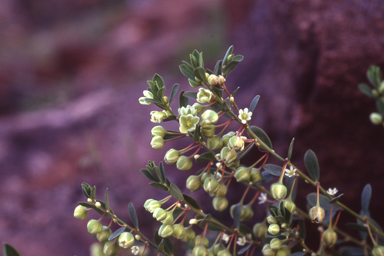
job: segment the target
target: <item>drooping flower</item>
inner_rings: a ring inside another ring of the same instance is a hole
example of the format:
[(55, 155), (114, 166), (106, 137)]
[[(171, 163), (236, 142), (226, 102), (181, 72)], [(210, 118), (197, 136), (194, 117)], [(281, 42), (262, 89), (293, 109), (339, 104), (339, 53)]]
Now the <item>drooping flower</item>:
[(131, 249), (132, 254), (137, 255), (138, 255), (139, 251), (140, 250), (138, 246), (132, 246)]
[(246, 125), (247, 121), (251, 120), (252, 112), (249, 112), (248, 108), (243, 109), (245, 110), (240, 109), (239, 111), (239, 115), (238, 116), (240, 120), (241, 120), (244, 125), (245, 123)]
[(335, 188), (331, 189), (333, 188), (329, 188), (327, 191), (328, 194), (332, 196), (335, 196), (333, 195), (337, 194), (338, 190), (336, 187)]
[(228, 242), (230, 238), (227, 234), (223, 233), (222, 240), (226, 242), (224, 243), (228, 243)]
[(290, 169), (286, 169), (285, 172), (285, 176), (290, 177), (295, 176), (296, 174), (297, 169), (296, 169), (291, 166), (290, 165)]
[(198, 94), (197, 92), (197, 96), (196, 101), (200, 103), (206, 103), (210, 102), (214, 95), (213, 94), (211, 91), (206, 89), (200, 88)]
[(258, 198), (259, 202), (259, 204), (262, 204), (266, 202), (267, 200), (267, 194), (262, 192)]

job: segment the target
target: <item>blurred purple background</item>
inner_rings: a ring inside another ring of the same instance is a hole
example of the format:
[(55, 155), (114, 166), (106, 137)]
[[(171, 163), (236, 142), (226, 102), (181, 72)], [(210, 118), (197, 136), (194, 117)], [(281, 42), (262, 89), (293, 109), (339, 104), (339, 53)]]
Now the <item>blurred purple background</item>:
[[(283, 3), (279, 1), (242, 1), (118, 0), (71, 0), (63, 1), (31, 0), (0, 0), (0, 199), (2, 206), (0, 213), (0, 239), (15, 246), (22, 255), (89, 255), (89, 245), (97, 240), (86, 232), (86, 221), (74, 220), (73, 211), (78, 201), (84, 200), (80, 185), (83, 181), (98, 187), (98, 197), (103, 198), (104, 190), (108, 187), (112, 207), (117, 214), (128, 221), (127, 204), (132, 201), (138, 210), (148, 197), (161, 198), (156, 190), (147, 185), (148, 181), (138, 172), (150, 160), (161, 161), (167, 148), (176, 147), (173, 143), (160, 152), (150, 148), (150, 128), (149, 113), (155, 106), (140, 106), (138, 100), (154, 73), (160, 73), (168, 87), (167, 94), (174, 83), (179, 82), (182, 90), (190, 90), (187, 80), (179, 72), (178, 66), (194, 48), (203, 51), (207, 67), (213, 68), (216, 60), (222, 58), (227, 48), (233, 43), (236, 54), (244, 55), (245, 59), (228, 79), (228, 86), (232, 91), (239, 86), (240, 107), (247, 107), (254, 96), (258, 94), (262, 97), (253, 116), (252, 124), (262, 127), (270, 136), (277, 152), (284, 156), (292, 137), (296, 138), (293, 163), (304, 168), (302, 157), (309, 147), (317, 153), (322, 171), (321, 182), (324, 187), (338, 187), (340, 192), (345, 194), (342, 201), (359, 212), (361, 191), (366, 183), (371, 183), (373, 188), (371, 210), (373, 217), (383, 224), (379, 211), (384, 162), (383, 151), (383, 128), (371, 125), (367, 116), (375, 109), (374, 102), (361, 94), (357, 88), (358, 82), (366, 82), (365, 73), (371, 63), (384, 67), (384, 40), (383, 1), (341, 1), (333, 2), (289, 0)], [(183, 179), (194, 171), (181, 174), (174, 167), (166, 166), (172, 180), (183, 186)], [(142, 228), (148, 235), (159, 226), (145, 219), (152, 219), (150, 214), (142, 213)], [(300, 206), (305, 207), (304, 196), (315, 189), (303, 186)], [(208, 207), (212, 199), (202, 195), (199, 200)], [(260, 221), (263, 215), (254, 219)]]

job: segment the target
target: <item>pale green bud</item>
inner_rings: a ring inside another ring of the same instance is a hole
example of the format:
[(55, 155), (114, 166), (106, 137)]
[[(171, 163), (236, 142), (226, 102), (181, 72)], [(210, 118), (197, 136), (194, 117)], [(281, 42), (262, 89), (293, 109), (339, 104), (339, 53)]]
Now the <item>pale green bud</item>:
[(208, 105), (204, 106), (198, 103), (195, 103), (191, 106), (194, 107), (197, 111), (197, 115), (201, 115), (206, 107), (208, 107)]
[(176, 165), (177, 169), (182, 170), (182, 171), (189, 170), (192, 166), (193, 165), (191, 159), (185, 156), (180, 156), (177, 161)]
[(252, 168), (250, 172), (250, 181), (254, 183), (257, 183), (262, 181), (263, 177), (261, 174), (260, 170), (255, 168)]
[(173, 236), (178, 239), (182, 239), (185, 235), (186, 234), (186, 230), (184, 226), (180, 224), (175, 224), (173, 227)]
[(214, 178), (213, 177), (205, 179), (204, 183), (204, 187), (203, 185), (205, 191), (209, 193), (213, 193), (216, 192), (219, 187), (219, 182)]
[(152, 137), (153, 136), (159, 136), (163, 138), (167, 133), (163, 127), (159, 125), (154, 127), (151, 130)]
[(202, 185), (202, 183), (200, 177), (194, 175), (190, 175), (192, 176), (189, 176), (186, 182), (186, 186), (189, 190), (194, 191), (199, 190)]
[(281, 248), (282, 244), (281, 240), (278, 238), (273, 238), (270, 242), (270, 247), (275, 250), (279, 250)]
[(291, 200), (287, 199), (283, 201), (284, 207), (290, 211), (291, 213), (295, 211), (296, 207), (295, 203)]
[(162, 203), (156, 200), (152, 200), (148, 205), (147, 210), (152, 213), (157, 209), (161, 207)]
[(227, 250), (222, 250), (218, 252), (217, 255), (218, 256), (232, 256), (232, 254)]
[(204, 238), (200, 235), (199, 235), (195, 237), (194, 240), (194, 245), (197, 246), (201, 245), (205, 247), (208, 247), (209, 243), (209, 240), (206, 238), (202, 239)]
[(193, 248), (192, 255), (193, 256), (208, 256), (208, 250), (203, 246), (198, 245), (200, 246), (196, 246)]
[(168, 104), (169, 101), (167, 96), (163, 96), (162, 98), (162, 102), (165, 104)]
[(226, 249), (226, 247), (222, 244), (215, 244), (213, 248), (213, 252), (215, 255), (219, 252)]
[(229, 139), (236, 134), (236, 133), (232, 131), (230, 132), (229, 132), (222, 137), (223, 142), (223, 146), (227, 146)]
[(270, 188), (270, 190), (274, 199), (277, 200), (282, 200), (286, 197), (287, 193), (287, 187), (282, 184), (278, 182), (277, 183), (273, 183)]
[(379, 89), (379, 92), (383, 94), (384, 92), (384, 82), (383, 80), (379, 86), (378, 91)]
[(220, 212), (225, 210), (228, 206), (228, 200), (224, 197), (215, 197), (213, 200), (213, 205), (214, 209)]
[(156, 208), (158, 209), (155, 209), (153, 213), (153, 217), (156, 218), (157, 221), (161, 221), (165, 219), (167, 216), (167, 211), (161, 208)]
[(150, 144), (151, 144), (152, 148), (157, 149), (162, 149), (164, 145), (164, 139), (160, 136), (157, 136), (153, 137)]
[(372, 93), (375, 98), (378, 98), (380, 96), (379, 92), (375, 89), (374, 90), (373, 88)]
[(370, 119), (373, 124), (378, 125), (383, 123), (383, 118), (381, 114), (375, 112), (370, 114)]
[(377, 246), (376, 245), (372, 251), (372, 256), (383, 256), (384, 254), (384, 246), (378, 245)]
[(227, 194), (228, 188), (224, 183), (219, 183), (219, 187), (215, 193), (215, 197), (223, 197)]
[(215, 129), (214, 125), (210, 123), (210, 122), (206, 120), (202, 120), (200, 123), (201, 129), (200, 129), (202, 134), (206, 137), (208, 138), (212, 137), (215, 133)]
[(149, 210), (147, 209), (149, 205), (152, 201), (155, 201), (152, 199), (147, 199), (144, 204), (145, 205), (143, 205), (146, 210)]
[(134, 243), (134, 237), (131, 233), (127, 232), (122, 232), (124, 233), (121, 233), (118, 239), (118, 242), (119, 246), (125, 248), (125, 249), (131, 247)]
[(105, 254), (103, 252), (103, 245), (97, 242), (93, 243), (90, 247), (90, 256), (105, 256)]
[(79, 205), (75, 208), (74, 213), (74, 217), (78, 219), (82, 220), (86, 218), (87, 218), (88, 213), (87, 208), (81, 205)]
[(315, 206), (311, 208), (309, 212), (309, 215), (312, 221), (313, 222), (317, 223), (321, 223), (324, 219), (325, 217), (325, 213), (324, 209), (319, 206)]
[(141, 240), (141, 236), (137, 234), (135, 236), (135, 240), (140, 241)]
[(226, 163), (230, 163), (234, 161), (237, 157), (237, 155), (236, 151), (227, 147), (223, 147), (221, 151), (220, 152), (220, 158), (224, 160)]
[(179, 158), (180, 154), (180, 152), (179, 151), (172, 148), (173, 149), (168, 150), (165, 155), (164, 157), (164, 161), (168, 164), (175, 164)]
[(279, 249), (276, 253), (276, 256), (287, 256), (291, 254), (291, 251), (287, 245), (282, 245), (280, 251)]
[(262, 252), (264, 256), (275, 256), (276, 253), (275, 250), (272, 249), (269, 244), (265, 244), (262, 249)]
[(220, 149), (223, 145), (223, 143), (221, 137), (219, 135), (215, 135), (212, 137), (207, 139), (207, 144), (208, 148), (212, 149), (210, 150), (215, 150)]
[(228, 142), (228, 147), (231, 149), (238, 150), (242, 150), (244, 147), (244, 143), (243, 139), (239, 136), (234, 136), (230, 138)]
[(218, 114), (214, 111), (210, 109), (209, 109), (205, 111), (201, 116), (202, 119), (207, 121), (213, 124), (217, 123), (218, 119), (219, 119)]
[(100, 232), (96, 234), (96, 238), (101, 242), (105, 242), (109, 240), (108, 239), (112, 233), (111, 229), (109, 227), (105, 226), (103, 226), (103, 230)]
[(173, 226), (169, 224), (164, 224), (160, 226), (158, 233), (158, 235), (164, 238), (169, 237), (173, 235)]
[(224, 85), (224, 84), (226, 80), (224, 77), (225, 76), (219, 75), (218, 78), (219, 85)]
[(87, 226), (88, 232), (92, 234), (96, 234), (102, 231), (103, 229), (103, 228), (102, 224), (97, 220), (94, 219), (90, 220), (87, 224)]
[[(254, 213), (252, 209), (249, 205), (242, 205), (240, 216), (240, 220), (243, 221), (248, 221), (253, 217)], [(232, 205), (230, 209), (230, 214), (233, 219), (233, 217), (235, 207), (239, 204), (234, 204), (236, 205)]]
[(267, 222), (270, 224), (277, 224), (277, 222), (276, 218), (271, 215), (270, 214), (267, 218)]
[(193, 230), (191, 226), (187, 228), (186, 231), (185, 235), (180, 239), (184, 242), (188, 242), (194, 240), (195, 236), (195, 232)]
[(168, 224), (172, 223), (174, 219), (173, 217), (173, 213), (171, 212), (166, 212), (166, 218), (160, 222), (164, 223), (162, 224)]
[(239, 167), (236, 171), (234, 175), (234, 176), (238, 183), (239, 182), (249, 182), (250, 180), (250, 175), (249, 168), (243, 167)]
[(218, 85), (219, 84), (219, 80), (218, 76), (217, 76), (213, 74), (211, 74), (208, 78), (208, 84), (212, 86)]
[(270, 226), (269, 224), (268, 231), (271, 235), (277, 235), (280, 231), (280, 226), (277, 224), (271, 224)]
[(332, 247), (336, 243), (337, 239), (337, 234), (333, 229), (329, 229), (329, 227), (323, 234), (323, 240), (328, 247)]
[(209, 172), (206, 172), (202, 175), (201, 180), (203, 184), (207, 178), (210, 178), (214, 176), (208, 171)]
[(265, 237), (266, 231), (267, 233), (268, 227), (264, 224), (266, 223), (258, 223), (254, 225), (253, 229), (253, 233), (257, 238), (264, 239)]
[(103, 249), (103, 253), (107, 256), (112, 256), (117, 255), (119, 251), (119, 247), (113, 242), (107, 241), (104, 245)]

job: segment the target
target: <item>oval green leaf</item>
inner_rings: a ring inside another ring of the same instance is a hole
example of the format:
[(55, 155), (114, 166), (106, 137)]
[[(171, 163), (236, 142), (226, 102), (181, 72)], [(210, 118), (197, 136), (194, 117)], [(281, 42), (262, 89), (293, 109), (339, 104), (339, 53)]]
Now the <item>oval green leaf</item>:
[(178, 89), (179, 89), (180, 85), (176, 83), (176, 84), (173, 85), (172, 90), (170, 96), (169, 102), (170, 104), (177, 93)]
[(8, 244), (4, 244), (3, 246), (2, 255), (5, 256), (20, 256), (20, 255), (16, 249), (10, 245)]
[(361, 205), (363, 213), (363, 215), (367, 215), (369, 210), (369, 206), (372, 193), (372, 188), (370, 184), (367, 184), (364, 188), (362, 192)]
[[(265, 143), (265, 145), (271, 149), (272, 149), (272, 143), (270, 139), (266, 133), (260, 128), (256, 126), (251, 126), (250, 128), (255, 135), (264, 143)], [(265, 147), (261, 146), (264, 150), (268, 150)], [(251, 137), (250, 134), (249, 137)]]
[(201, 210), (201, 207), (196, 200), (192, 197), (185, 194), (183, 194), (184, 200), (185, 202), (194, 208), (198, 210)]
[(263, 169), (274, 176), (280, 177), (278, 176), (280, 176), (282, 171), (282, 167), (272, 164), (265, 164), (263, 167)]
[(134, 206), (132, 202), (130, 202), (128, 206), (129, 214), (131, 220), (134, 226), (138, 229), (139, 227), (138, 219), (137, 216)]
[(170, 193), (175, 199), (180, 200), (184, 200), (183, 195), (180, 190), (177, 186), (176, 184), (172, 183), (171, 182), (170, 189)]
[(117, 237), (122, 233), (125, 231), (126, 227), (122, 227), (116, 230), (116, 231), (112, 233), (108, 239), (110, 241), (111, 241)]
[(308, 172), (310, 176), (314, 181), (318, 181), (320, 177), (320, 170), (317, 158), (315, 154), (312, 150), (308, 150), (305, 154), (304, 158), (304, 162)]
[(260, 98), (260, 96), (258, 95), (256, 96), (255, 96), (251, 103), (249, 108), (249, 112), (252, 112), (253, 113), (255, 109), (255, 106), (256, 108), (258, 102)]

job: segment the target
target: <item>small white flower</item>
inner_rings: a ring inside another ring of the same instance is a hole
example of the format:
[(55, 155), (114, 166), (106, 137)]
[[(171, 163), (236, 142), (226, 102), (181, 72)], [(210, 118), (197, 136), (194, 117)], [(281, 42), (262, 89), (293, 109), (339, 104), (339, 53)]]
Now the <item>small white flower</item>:
[(137, 255), (138, 254), (140, 249), (139, 248), (138, 246), (132, 246), (131, 249), (132, 254)]
[(262, 204), (266, 202), (267, 200), (267, 194), (262, 192), (258, 198), (259, 202), (259, 204)]
[(197, 99), (196, 97), (197, 102), (202, 103), (206, 103), (210, 102), (213, 97), (213, 93), (209, 90), (201, 88), (200, 88), (198, 93), (197, 94)]
[(291, 165), (290, 168), (291, 169), (286, 169), (285, 172), (285, 176), (291, 177), (296, 175), (296, 171), (298, 170), (294, 169)]
[(151, 118), (150, 121), (154, 123), (161, 123), (164, 118), (166, 118), (166, 114), (163, 112), (155, 111), (151, 111), (150, 114), (151, 114)]
[(214, 174), (214, 178), (218, 181), (221, 181), (222, 176), (221, 173), (218, 172)]
[(222, 240), (226, 241), (225, 242), (225, 243), (229, 243), (228, 242), (230, 238), (227, 234), (223, 233)]
[(149, 91), (148, 90), (144, 90), (143, 93), (144, 97), (140, 97), (139, 100), (140, 104), (144, 105), (148, 105), (152, 103), (150, 101), (146, 101), (146, 97), (148, 99), (152, 99), (154, 98), (153, 94)]
[(245, 237), (242, 237), (238, 238), (237, 244), (241, 246), (245, 245), (246, 241), (246, 238)]
[(333, 189), (329, 188), (327, 191), (328, 194), (332, 196), (333, 196), (338, 193), (338, 189), (336, 187)]
[(197, 219), (190, 219), (189, 222), (190, 225), (193, 225), (198, 223)]
[(251, 120), (252, 112), (249, 112), (248, 108), (243, 109), (245, 110), (240, 109), (239, 111), (239, 115), (238, 116), (240, 120), (241, 120), (244, 125), (245, 123), (246, 125), (247, 121)]

